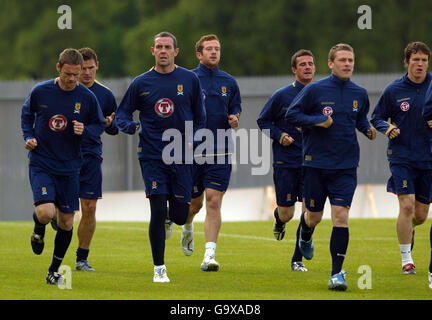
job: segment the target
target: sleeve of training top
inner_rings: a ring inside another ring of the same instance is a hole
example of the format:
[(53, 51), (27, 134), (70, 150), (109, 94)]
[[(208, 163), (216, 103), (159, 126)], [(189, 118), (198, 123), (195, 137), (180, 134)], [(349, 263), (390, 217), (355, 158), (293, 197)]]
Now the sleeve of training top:
[(117, 109), (116, 118), (116, 124), (119, 130), (123, 132), (131, 135), (135, 134), (137, 125), (139, 125), (139, 121), (133, 121), (133, 113), (136, 109), (136, 99), (137, 95), (136, 90), (136, 83), (137, 82), (133, 81), (127, 90), (120, 104)]
[(390, 116), (390, 110), (391, 106), (389, 90), (385, 90), (380, 97), (376, 106), (372, 114), (370, 122), (376, 129), (382, 133), (387, 135), (395, 127), (387, 122)]
[(357, 130), (361, 132), (365, 135), (367, 136), (367, 131), (371, 126), (367, 118), (368, 112), (369, 112), (370, 104), (369, 99), (367, 93), (365, 93), (365, 98), (364, 107), (360, 108), (358, 116), (356, 122), (356, 126)]
[(270, 129), (270, 138), (274, 140), (279, 141), (281, 138), (283, 131), (274, 124), (277, 111), (277, 107), (278, 107), (280, 102), (279, 95), (274, 94), (267, 102), (264, 106), (257, 120), (258, 125), (261, 130), (266, 129)]
[(85, 137), (92, 137), (96, 138), (100, 137), (104, 130), (106, 126), (106, 122), (101, 109), (98, 101), (96, 97), (92, 94), (90, 105), (91, 110), (89, 113), (89, 117), (84, 125), (84, 130), (82, 136)]
[(228, 109), (229, 116), (230, 115), (240, 115), (242, 111), (241, 104), (241, 100), (240, 91), (237, 83), (234, 79), (234, 83), (232, 87), (232, 94), (230, 98)]
[(311, 84), (302, 89), (298, 95), (294, 99), (291, 103), (285, 115), (285, 120), (289, 122), (295, 126), (313, 126), (317, 124), (322, 123), (328, 120), (330, 118), (327, 116), (313, 111), (314, 104), (314, 94), (313, 90), (314, 86)]
[(35, 104), (35, 99), (33, 89), (32, 91), (29, 95), (24, 103), (22, 108), (21, 119), (21, 126), (23, 134), (23, 137), (25, 141), (27, 140), (35, 137), (34, 128), (35, 116), (35, 112), (33, 108), (34, 102)]
[[(116, 114), (117, 108), (117, 104), (115, 99), (113, 95), (111, 94), (109, 97), (108, 101), (109, 109), (108, 107), (109, 113), (108, 111), (108, 116), (112, 114), (114, 111)], [(112, 122), (110, 127), (106, 127), (105, 130), (106, 133), (110, 135), (117, 135), (119, 131), (117, 126), (116, 123), (116, 116), (115, 116)]]
[(425, 96), (425, 103), (422, 114), (424, 119), (427, 121), (432, 120), (432, 81), (430, 85)]

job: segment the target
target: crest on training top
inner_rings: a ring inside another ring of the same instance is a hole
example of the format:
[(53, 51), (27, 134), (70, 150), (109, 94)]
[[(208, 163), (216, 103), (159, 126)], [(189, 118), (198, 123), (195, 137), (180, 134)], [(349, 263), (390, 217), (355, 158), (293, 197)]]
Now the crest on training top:
[(221, 89), (222, 96), (227, 96), (227, 88), (224, 86), (222, 86)]
[(81, 104), (82, 103), (76, 103), (74, 109), (74, 114), (76, 113), (80, 114)]
[(358, 110), (358, 101), (357, 100), (353, 100), (353, 111), (357, 112)]
[(177, 87), (177, 95), (183, 95), (183, 89), (184, 89), (182, 84), (178, 84)]

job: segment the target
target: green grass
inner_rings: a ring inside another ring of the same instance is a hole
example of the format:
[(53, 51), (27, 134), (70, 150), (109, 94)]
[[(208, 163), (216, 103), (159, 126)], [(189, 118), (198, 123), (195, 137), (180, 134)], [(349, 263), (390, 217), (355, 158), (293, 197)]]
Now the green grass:
[[(34, 255), (29, 244), (33, 222), (0, 222), (0, 299), (103, 299), (212, 300), (257, 300), (324, 299), (373, 300), (378, 299), (431, 299), (432, 293), (427, 284), (427, 274), (430, 258), (429, 223), (416, 228), (416, 241), (413, 256), (417, 269), (417, 275), (402, 275), (399, 249), (396, 235), (394, 219), (352, 219), (350, 223), (350, 241), (344, 267), (347, 272), (348, 291), (344, 292), (332, 292), (327, 289), (331, 260), (329, 249), (331, 222), (324, 219), (314, 232), (315, 256), (311, 261), (304, 261), (310, 271), (302, 273), (290, 271), (290, 261), (294, 246), (294, 236), (299, 220), (287, 224), (287, 233), (283, 241), (276, 241), (272, 234), (272, 221), (223, 223), (217, 249), (217, 259), (221, 266), (219, 272), (201, 272), (200, 266), (204, 252), (203, 223), (195, 223), (195, 253), (189, 257), (184, 256), (180, 247), (181, 228), (175, 225), (172, 237), (166, 241), (165, 262), (171, 282), (167, 284), (156, 284), (152, 283), (153, 269), (147, 223), (117, 223), (99, 222), (91, 248), (89, 259), (97, 271), (92, 273), (72, 271), (72, 290), (63, 290), (45, 283), (46, 272), (51, 260), (55, 232), (47, 225), (44, 253), (39, 256)], [(359, 289), (357, 284), (360, 276), (357, 269), (362, 265), (369, 265), (372, 271), (372, 289)], [(75, 224), (74, 237), (63, 264), (74, 268), (77, 240)]]

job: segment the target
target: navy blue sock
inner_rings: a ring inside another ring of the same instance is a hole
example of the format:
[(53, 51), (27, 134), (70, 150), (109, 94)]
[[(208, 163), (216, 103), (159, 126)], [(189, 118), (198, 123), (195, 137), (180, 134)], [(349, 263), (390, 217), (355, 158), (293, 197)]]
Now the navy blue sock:
[(149, 197), (151, 212), (149, 227), (149, 237), (151, 246), (152, 254), (154, 265), (164, 265), (165, 241), (165, 220), (167, 216), (167, 202), (168, 200), (166, 195), (153, 195)]
[(300, 219), (301, 233), (301, 239), (305, 241), (309, 241), (311, 238), (314, 230), (315, 229), (310, 227), (306, 224), (304, 216), (305, 212), (304, 211), (301, 215)]
[(278, 214), (278, 207), (276, 207), (274, 211), (274, 215), (277, 225), (280, 226), (284, 224), (285, 223), (281, 221)]
[(333, 227), (330, 242), (330, 250), (332, 258), (332, 270), (331, 275), (338, 273), (342, 270), (342, 266), (344, 261), (348, 246), (349, 238), (349, 229), (346, 227)]
[(296, 240), (295, 249), (291, 262), (298, 262), (302, 261), (303, 256), (302, 255), (299, 248), (299, 243), (300, 227), (300, 223), (299, 225), (296, 232)]
[(34, 229), (34, 233), (35, 233), (41, 236), (42, 237), (44, 237), (45, 233), (45, 229), (46, 225), (39, 222), (39, 221), (35, 212), (33, 212), (33, 220), (35, 223)]
[(58, 227), (58, 230), (55, 238), (54, 245), (54, 251), (53, 255), (52, 262), (49, 268), (49, 272), (58, 272), (58, 270), (66, 253), (71, 241), (73, 233), (73, 229), (66, 231)]
[(83, 249), (79, 247), (76, 252), (76, 259), (77, 263), (79, 261), (87, 260), (89, 252), (89, 249)]

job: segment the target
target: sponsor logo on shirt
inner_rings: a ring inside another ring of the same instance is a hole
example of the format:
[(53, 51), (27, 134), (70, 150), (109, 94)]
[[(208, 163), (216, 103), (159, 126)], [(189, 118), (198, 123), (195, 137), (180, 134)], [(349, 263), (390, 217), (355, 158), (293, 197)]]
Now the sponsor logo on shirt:
[(409, 110), (410, 109), (410, 105), (409, 103), (405, 101), (406, 102), (402, 102), (400, 105), (400, 109), (405, 112)]
[(328, 106), (327, 106), (323, 108), (323, 114), (329, 116), (331, 116), (333, 114), (333, 110), (332, 107)]
[(60, 132), (65, 130), (67, 126), (67, 119), (64, 115), (58, 114), (53, 116), (52, 116), (49, 121), (49, 127), (52, 131), (56, 132)]
[(169, 99), (167, 98), (163, 98), (156, 102), (155, 107), (155, 112), (161, 117), (165, 118), (169, 117), (173, 114), (174, 110), (174, 103)]

